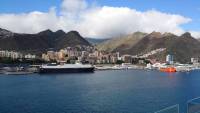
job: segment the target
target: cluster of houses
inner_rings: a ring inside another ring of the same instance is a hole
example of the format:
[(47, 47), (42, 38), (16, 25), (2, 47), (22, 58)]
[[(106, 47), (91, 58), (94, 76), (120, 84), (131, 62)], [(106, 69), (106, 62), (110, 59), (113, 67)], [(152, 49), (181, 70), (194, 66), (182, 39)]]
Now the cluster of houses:
[[(111, 53), (109, 52), (95, 50), (95, 49), (87, 51), (83, 50), (81, 50), (81, 51), (75, 48), (69, 47), (68, 48), (62, 49), (59, 51), (49, 51), (46, 53), (42, 54), (42, 59), (46, 61), (65, 61), (74, 62), (76, 60), (83, 62), (89, 63), (92, 64), (115, 64), (119, 62), (128, 63), (133, 63), (134, 59), (136, 59), (136, 56), (128, 55), (120, 55), (120, 53), (118, 52)], [(140, 61), (140, 63), (143, 63), (143, 61)]]
[[(0, 50), (0, 58), (22, 59), (41, 59), (47, 62), (54, 62), (65, 61), (71, 63), (78, 61), (83, 62), (81, 63), (100, 64), (118, 64), (123, 63), (140, 64), (144, 64), (147, 62), (145, 62), (148, 57), (149, 56), (163, 51), (167, 49), (163, 48), (157, 49), (141, 55), (136, 55), (134, 56), (126, 54), (127, 55), (120, 55), (120, 53), (118, 52), (112, 52), (114, 53), (104, 51), (100, 51), (92, 47), (68, 47), (58, 51), (54, 51), (52, 50), (42, 54), (40, 57), (32, 54), (24, 54), (20, 52), (4, 50)], [(168, 56), (166, 60), (173, 64), (173, 57), (169, 56)], [(190, 61), (194, 63), (199, 61), (198, 60), (197, 58), (192, 58)], [(150, 60), (149, 60), (149, 61), (153, 62)]]
[(152, 55), (159, 53), (166, 50), (166, 48), (158, 48), (160, 49), (156, 49), (141, 55), (140, 54), (140, 58), (147, 58)]
[(36, 57), (36, 55), (30, 54), (25, 54), (18, 52), (14, 51), (2, 50), (0, 52), (0, 58), (5, 58), (18, 59), (24, 59), (22, 58), (29, 59), (35, 59)]

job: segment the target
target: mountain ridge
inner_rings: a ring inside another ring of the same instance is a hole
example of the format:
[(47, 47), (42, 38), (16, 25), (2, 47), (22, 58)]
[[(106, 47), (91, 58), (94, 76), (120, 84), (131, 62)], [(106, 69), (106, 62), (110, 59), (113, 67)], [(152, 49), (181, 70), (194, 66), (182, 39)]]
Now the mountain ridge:
[[(113, 48), (111, 52), (120, 52), (123, 56), (123, 54), (138, 55), (147, 53), (150, 51), (161, 48), (166, 48), (166, 51), (165, 51), (161, 53), (163, 54), (152, 57), (153, 58), (165, 61), (165, 56), (168, 54), (173, 54), (175, 60), (182, 63), (186, 63), (190, 62), (190, 58), (195, 57), (199, 57), (200, 55), (200, 41), (191, 36), (192, 35), (188, 32), (185, 33), (180, 36), (175, 35), (171, 33), (163, 33), (155, 32), (156, 31), (153, 32), (145, 35), (135, 42), (130, 45), (129, 48), (126, 48), (122, 46), (127, 45), (128, 42), (125, 42), (121, 43), (121, 41), (119, 46), (118, 44), (118, 47)], [(98, 49), (98, 46), (105, 47), (107, 46), (107, 43), (104, 42), (104, 43), (98, 45), (97, 47)], [(115, 39), (111, 39), (109, 43), (110, 44), (111, 44), (117, 41)], [(128, 37), (123, 37), (126, 38)]]
[(112, 39), (106, 41), (97, 45), (97, 49), (105, 51), (110, 51), (110, 52), (114, 51), (118, 51), (118, 49), (125, 49), (129, 48), (136, 43), (143, 37), (147, 34), (145, 33), (139, 32), (135, 32), (133, 33), (128, 35), (124, 35), (119, 37), (115, 37)]
[(6, 33), (4, 29), (0, 29), (0, 49), (5, 50), (25, 51), (33, 52), (38, 51), (39, 53), (47, 51), (50, 48), (52, 48), (56, 50), (64, 48), (69, 46), (71, 47), (80, 46), (78, 45), (85, 46), (92, 46), (89, 42), (82, 37), (77, 31), (72, 31), (65, 33), (64, 31), (60, 30), (54, 32), (48, 29), (35, 34), (30, 34), (14, 33), (10, 31), (6, 30)]

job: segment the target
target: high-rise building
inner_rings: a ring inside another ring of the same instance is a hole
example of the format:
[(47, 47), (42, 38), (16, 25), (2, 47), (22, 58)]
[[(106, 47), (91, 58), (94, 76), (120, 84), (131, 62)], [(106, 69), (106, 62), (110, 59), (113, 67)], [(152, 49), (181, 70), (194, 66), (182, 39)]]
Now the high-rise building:
[(166, 63), (169, 64), (173, 64), (174, 63), (173, 59), (173, 55), (168, 54), (166, 57)]

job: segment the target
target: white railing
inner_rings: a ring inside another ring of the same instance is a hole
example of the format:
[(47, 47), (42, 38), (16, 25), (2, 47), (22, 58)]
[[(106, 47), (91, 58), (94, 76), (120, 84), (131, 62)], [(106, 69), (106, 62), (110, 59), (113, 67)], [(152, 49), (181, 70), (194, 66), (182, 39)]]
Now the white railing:
[[(185, 113), (200, 113), (200, 97), (198, 97), (187, 101), (187, 112)], [(179, 104), (174, 105), (163, 109), (156, 112), (154, 113), (180, 113), (179, 108)]]
[(187, 102), (187, 113), (200, 113), (200, 97), (198, 97), (193, 99), (192, 99), (188, 101)]
[(156, 112), (154, 113), (179, 113), (179, 105), (177, 104), (172, 106), (171, 106), (163, 109)]

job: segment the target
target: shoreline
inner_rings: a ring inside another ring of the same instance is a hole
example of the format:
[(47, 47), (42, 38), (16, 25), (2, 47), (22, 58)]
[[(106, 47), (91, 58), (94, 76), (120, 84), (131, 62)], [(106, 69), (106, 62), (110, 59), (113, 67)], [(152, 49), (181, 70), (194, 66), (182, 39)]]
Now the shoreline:
[[(137, 69), (142, 70), (146, 70), (144, 71), (153, 70), (160, 71), (159, 68), (160, 67), (150, 67), (143, 65), (137, 65), (126, 63), (120, 65), (118, 64), (100, 64), (92, 65), (95, 67), (95, 71), (113, 70), (136, 70), (134, 69), (139, 70)], [(16, 64), (12, 65), (10, 65), (6, 67), (0, 67), (0, 74), (13, 74), (11, 73), (16, 74), (26, 74), (39, 73), (39, 68), (41, 64), (39, 65), (27, 65), (23, 67), (22, 65), (20, 66), (16, 66)], [(176, 66), (174, 65), (175, 69), (176, 67), (176, 72), (189, 72), (195, 70), (200, 70), (200, 66), (198, 65), (199, 66), (195, 65), (191, 65), (185, 64), (181, 66)], [(17, 70), (20, 69), (23, 68), (23, 70)]]

